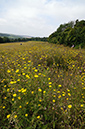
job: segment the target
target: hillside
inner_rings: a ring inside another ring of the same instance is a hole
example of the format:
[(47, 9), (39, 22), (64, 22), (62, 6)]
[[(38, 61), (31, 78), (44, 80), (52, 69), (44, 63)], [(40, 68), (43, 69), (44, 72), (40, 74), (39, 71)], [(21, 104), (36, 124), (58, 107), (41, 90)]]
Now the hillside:
[(70, 48), (73, 44), (75, 46), (73, 47), (80, 48), (78, 47), (84, 48), (85, 46), (85, 21), (83, 20), (80, 21), (76, 20), (76, 22), (73, 22), (73, 21), (63, 24), (61, 24), (57, 30), (53, 33), (50, 35), (48, 39), (50, 43), (61, 44), (65, 45), (66, 46), (70, 46)]
[(6, 37), (10, 39), (14, 39), (23, 38), (31, 38), (31, 36), (25, 35), (17, 35), (4, 33), (0, 33), (0, 37)]

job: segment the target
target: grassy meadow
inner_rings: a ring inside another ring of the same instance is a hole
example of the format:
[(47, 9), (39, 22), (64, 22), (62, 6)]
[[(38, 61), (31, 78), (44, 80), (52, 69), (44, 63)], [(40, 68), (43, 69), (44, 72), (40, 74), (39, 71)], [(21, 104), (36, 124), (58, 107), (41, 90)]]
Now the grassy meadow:
[(0, 129), (56, 129), (84, 129), (85, 125), (85, 49), (76, 49), (62, 46), (62, 45), (51, 44), (46, 42), (35, 42), (29, 41), (31, 42), (23, 42), (21, 46), (20, 43), (12, 43), (0, 44)]

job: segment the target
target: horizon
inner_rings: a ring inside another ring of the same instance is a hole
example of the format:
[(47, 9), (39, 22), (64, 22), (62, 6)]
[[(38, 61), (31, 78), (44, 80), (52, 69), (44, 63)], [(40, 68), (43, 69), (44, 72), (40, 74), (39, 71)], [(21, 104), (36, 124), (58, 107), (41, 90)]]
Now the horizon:
[(37, 0), (11, 0), (4, 0), (2, 1), (0, 0), (1, 1), (0, 6), (0, 33), (10, 34), (17, 35), (26, 35), (34, 37), (47, 37), (52, 33), (57, 30), (57, 29), (60, 25), (61, 24), (67, 23), (71, 21), (76, 21), (78, 18), (79, 22), (80, 20), (84, 20), (85, 18), (84, 14), (85, 10), (85, 1), (83, 0), (74, 0), (76, 1), (71, 0), (67, 1), (68, 0), (41, 0), (43, 1)]

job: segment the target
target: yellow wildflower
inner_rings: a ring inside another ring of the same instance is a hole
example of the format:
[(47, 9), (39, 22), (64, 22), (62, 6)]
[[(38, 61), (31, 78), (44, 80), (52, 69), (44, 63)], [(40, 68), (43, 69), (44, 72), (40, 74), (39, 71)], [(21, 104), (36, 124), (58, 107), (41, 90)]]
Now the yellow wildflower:
[(25, 103), (28, 104), (28, 102)]
[(21, 104), (19, 107), (20, 108), (22, 108)]
[(37, 72), (39, 70), (36, 69), (33, 71)]
[(53, 91), (56, 91), (54, 88)]
[(3, 86), (6, 87), (6, 85)]
[(7, 89), (7, 92), (9, 92), (9, 89)]
[(70, 95), (72, 94), (68, 93), (69, 96), (72, 96)]
[(14, 98), (12, 98), (12, 101), (14, 101)]
[(14, 118), (17, 118), (17, 115), (14, 115)]
[(8, 73), (12, 72), (8, 69), (7, 72)]
[(29, 114), (25, 114), (26, 118), (28, 115)]
[(22, 93), (26, 92), (26, 89), (24, 89), (23, 88)]
[(72, 105), (68, 105), (68, 108), (72, 108)]
[(38, 120), (40, 117), (41, 116), (37, 116)]
[(38, 76), (39, 75), (35, 75), (33, 76), (37, 78)]
[(25, 75), (25, 73), (22, 73), (22, 75)]
[(11, 114), (7, 115), (7, 118), (11, 117), (10, 116), (10, 115)]
[(18, 69), (14, 72), (18, 73), (19, 71), (19, 69)]
[(64, 92), (62, 95), (63, 96), (65, 96)]
[(19, 81), (20, 81), (20, 79), (16, 80)]
[(58, 98), (61, 98), (61, 95), (59, 95)]
[(13, 97), (16, 97), (16, 94), (13, 94)]
[(44, 95), (46, 92), (47, 91), (43, 91)]
[(5, 106), (3, 106), (3, 109), (5, 109)]
[(40, 98), (39, 102), (43, 101), (41, 100)]
[(49, 84), (52, 84), (52, 82), (49, 82)]
[(18, 90), (18, 92), (21, 92), (21, 90)]
[(60, 93), (60, 91), (57, 91), (57, 93)]
[(33, 94), (34, 94), (34, 91), (30, 92)]
[(85, 105), (81, 104), (80, 107), (83, 107)]
[(4, 99), (7, 99), (7, 97), (4, 97)]
[(47, 79), (50, 80), (50, 78)]
[(27, 75), (25, 76), (29, 79), (30, 78), (29, 75)]
[(49, 87), (52, 87), (50, 84)]
[(58, 87), (61, 87), (61, 85), (58, 85)]
[(19, 95), (18, 99), (20, 100), (21, 98)]
[(38, 106), (41, 106), (41, 104), (38, 104)]
[(56, 95), (53, 95), (53, 97), (56, 97)]
[(41, 92), (42, 92), (42, 89), (39, 88), (38, 91)]
[(52, 101), (55, 102), (55, 100)]

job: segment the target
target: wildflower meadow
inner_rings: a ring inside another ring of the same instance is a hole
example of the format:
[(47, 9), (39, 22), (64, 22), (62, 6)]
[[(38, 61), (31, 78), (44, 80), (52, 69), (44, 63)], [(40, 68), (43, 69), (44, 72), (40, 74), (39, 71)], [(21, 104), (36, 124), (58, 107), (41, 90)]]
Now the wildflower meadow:
[(47, 42), (42, 42), (30, 41), (28, 42), (23, 42), (21, 46), (20, 43), (21, 42), (13, 43), (0, 44), (0, 129), (56, 129), (84, 129), (85, 127), (85, 49), (78, 49), (66, 47), (62, 46), (64, 45), (51, 44)]

